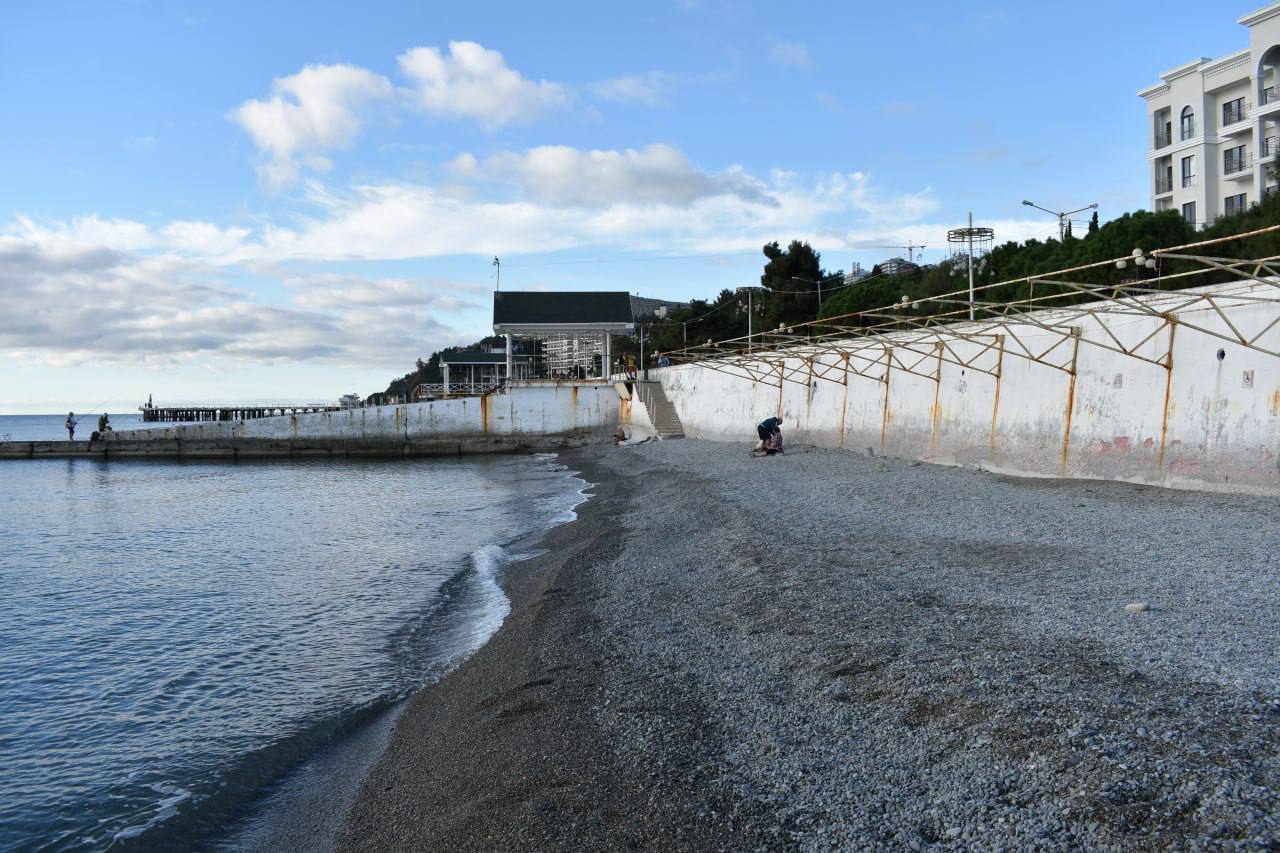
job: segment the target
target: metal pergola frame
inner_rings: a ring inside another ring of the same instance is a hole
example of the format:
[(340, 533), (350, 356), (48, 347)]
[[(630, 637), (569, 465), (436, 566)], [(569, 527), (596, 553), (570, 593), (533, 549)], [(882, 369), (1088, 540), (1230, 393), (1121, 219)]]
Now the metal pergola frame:
[[(1172, 371), (1173, 336), (1178, 326), (1277, 358), (1280, 350), (1263, 344), (1262, 339), (1280, 323), (1280, 309), (1261, 330), (1250, 333), (1239, 328), (1224, 309), (1247, 304), (1269, 304), (1280, 308), (1280, 255), (1251, 258), (1224, 258), (1207, 250), (1218, 245), (1280, 232), (1280, 224), (1241, 234), (1148, 252), (1153, 258), (1190, 264), (1195, 268), (1142, 281), (1108, 285), (1072, 280), (1131, 258), (1118, 258), (1038, 275), (1017, 278), (976, 287), (971, 301), (968, 289), (800, 324), (787, 328), (695, 346), (667, 353), (674, 362), (697, 365), (782, 389), (786, 381), (811, 386), (816, 380), (848, 385), (850, 374), (886, 383), (891, 369), (939, 382), (943, 363), (998, 377), (1006, 357), (1022, 358), (1074, 376), (1081, 342)], [(1212, 272), (1226, 273), (1245, 286), (1238, 292), (1223, 292), (1221, 283), (1212, 285), (1214, 292), (1198, 289), (1170, 289)], [(1126, 319), (1155, 317), (1162, 323), (1138, 340), (1126, 340), (1123, 331)], [(999, 288), (1027, 284), (1029, 297), (1015, 301), (998, 301), (988, 298)], [(1203, 311), (1221, 320), (1229, 332), (1207, 325), (1195, 315)], [(910, 312), (922, 303), (941, 309), (924, 317)], [(956, 346), (960, 341), (979, 345), (975, 351), (964, 355)], [(1097, 326), (1103, 334), (1095, 337), (1081, 334), (1087, 323)], [(1094, 301), (1071, 304), (1085, 295)], [(1036, 294), (1037, 285), (1050, 291)]]

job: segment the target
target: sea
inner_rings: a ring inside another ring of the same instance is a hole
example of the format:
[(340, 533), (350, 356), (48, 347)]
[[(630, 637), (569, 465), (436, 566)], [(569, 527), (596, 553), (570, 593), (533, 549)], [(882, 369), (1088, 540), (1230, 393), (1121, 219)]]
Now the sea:
[[(0, 465), (0, 851), (252, 850), (282, 848), (283, 828), (307, 823), (313, 832), (336, 830), (335, 802), (353, 796), (407, 696), (448, 671), (495, 633), (510, 609), (501, 580), (535, 551), (542, 532), (573, 519), (589, 485), (550, 454), (413, 460), (221, 462), (133, 460), (17, 460)], [(65, 437), (63, 415), (0, 417), (0, 441)], [(117, 429), (131, 425), (128, 415), (110, 416)], [(96, 427), (96, 416), (81, 418), (81, 429)]]

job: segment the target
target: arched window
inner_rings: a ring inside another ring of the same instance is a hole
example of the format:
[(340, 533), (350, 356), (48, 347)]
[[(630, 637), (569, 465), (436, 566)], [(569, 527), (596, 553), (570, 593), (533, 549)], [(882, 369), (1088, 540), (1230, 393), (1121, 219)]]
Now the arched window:
[(1191, 106), (1187, 106), (1181, 111), (1180, 128), (1180, 140), (1187, 140), (1193, 138), (1195, 134), (1195, 127), (1194, 112)]

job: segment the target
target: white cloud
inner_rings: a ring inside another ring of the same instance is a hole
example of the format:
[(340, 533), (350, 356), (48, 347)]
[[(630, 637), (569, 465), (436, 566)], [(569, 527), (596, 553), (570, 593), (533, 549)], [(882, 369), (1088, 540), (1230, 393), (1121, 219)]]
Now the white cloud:
[(535, 82), (508, 67), (502, 54), (471, 41), (454, 41), (449, 43), (447, 56), (435, 47), (416, 47), (401, 55), (398, 60), (402, 71), (414, 84), (412, 93), (415, 104), (424, 111), (441, 116), (471, 118), (490, 128), (531, 119), (546, 111), (563, 106), (568, 102), (563, 84), (544, 80)]
[(769, 59), (773, 64), (785, 67), (798, 68), (809, 67), (812, 63), (807, 47), (803, 43), (780, 41), (772, 45), (769, 52)]
[[(948, 226), (923, 224), (940, 206), (929, 190), (897, 194), (877, 189), (866, 173), (835, 173), (806, 180), (782, 171), (761, 179), (736, 166), (716, 175), (682, 173), (683, 154), (665, 152), (670, 168), (638, 197), (629, 188), (647, 174), (620, 151), (592, 163), (586, 151), (559, 152), (572, 167), (567, 172), (558, 158), (549, 166), (525, 154), (495, 160), (461, 156), (453, 164), (456, 176), (469, 182), (506, 179), (503, 199), (487, 198), (470, 186), (458, 192), (449, 187), (390, 183), (360, 187), (347, 194), (325, 193), (319, 214), (288, 227), (269, 227), (251, 249), (259, 258), (272, 260), (389, 259), (474, 254), (483, 255), (557, 251), (592, 246), (627, 251), (712, 252), (754, 249), (771, 240), (807, 239), (819, 246), (840, 247), (903, 227), (925, 227), (941, 234)], [(674, 187), (666, 179), (673, 174), (686, 176), (694, 191)], [(573, 170), (578, 167), (601, 172), (600, 187)]]
[(347, 147), (353, 142), (362, 125), (361, 110), (368, 102), (392, 95), (392, 86), (386, 78), (359, 67), (341, 64), (308, 66), (296, 74), (273, 81), (273, 94), (268, 100), (247, 100), (227, 116), (244, 128), (268, 159), (259, 166), (260, 173), (269, 186), (284, 186), (296, 180), (302, 164), (324, 172), (330, 162), (317, 152), (328, 149)]
[(221, 228), (208, 222), (190, 221), (176, 221), (164, 227), (161, 232), (166, 245), (175, 251), (202, 258), (211, 259), (229, 254), (240, 248), (251, 233), (250, 229), (241, 227)]
[(666, 102), (675, 80), (674, 74), (658, 71), (650, 71), (642, 74), (629, 75), (612, 78), (598, 82), (591, 87), (591, 93), (602, 99), (615, 102), (636, 102), (655, 107)]
[(325, 310), (357, 311), (399, 311), (405, 309), (432, 307), (452, 312), (479, 307), (476, 303), (465, 301), (446, 292), (457, 289), (458, 285), (450, 283), (423, 284), (410, 279), (394, 278), (376, 280), (330, 273), (318, 273), (306, 276), (294, 276), (286, 278), (284, 283), (294, 291), (294, 303), (303, 307)]
[(232, 366), (276, 361), (377, 367), (394, 372), (437, 345), (456, 342), (456, 336), (438, 317), (469, 306), (444, 288), (398, 279), (379, 280), (322, 275), (311, 278), (296, 275), (285, 282), (293, 298), (285, 305), (265, 304), (235, 281), (234, 271), (175, 256), (118, 251), (73, 238), (74, 226), (68, 224), (20, 236), (9, 232), (0, 237), (0, 300), (7, 310), (0, 314), (0, 352), (25, 363), (50, 365), (119, 364), (156, 366), (228, 364)]
[(762, 185), (737, 169), (715, 176), (699, 171), (683, 152), (669, 145), (653, 144), (640, 149), (584, 151), (567, 146), (540, 146), (522, 153), (502, 152), (480, 161), (470, 154), (462, 154), (448, 165), (458, 179), (502, 181), (517, 187), (520, 197), (538, 203), (559, 206), (598, 208), (618, 204), (667, 204), (685, 207), (698, 199), (729, 194), (754, 203), (773, 203)]

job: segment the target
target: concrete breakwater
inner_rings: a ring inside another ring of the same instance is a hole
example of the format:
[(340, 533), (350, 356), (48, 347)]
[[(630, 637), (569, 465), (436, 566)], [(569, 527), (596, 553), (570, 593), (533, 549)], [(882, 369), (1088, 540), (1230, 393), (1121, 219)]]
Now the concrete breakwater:
[(99, 441), (17, 441), (0, 443), (0, 459), (57, 458), (282, 458), (308, 456), (437, 456), (561, 449), (608, 437), (618, 425), (622, 403), (612, 383), (530, 382), (485, 396), (234, 421), (208, 422), (110, 433)]
[(1280, 493), (1280, 311), (1273, 297), (1277, 284), (1269, 280), (1239, 282), (1130, 298), (1120, 310), (1100, 303), (1029, 312), (1000, 326), (959, 322), (923, 331), (890, 332), (856, 339), (704, 361), (655, 371), (689, 436), (718, 440), (752, 440), (755, 423), (772, 414), (784, 415), (789, 436), (803, 443), (1034, 476), (1118, 479), (1166, 486)]

